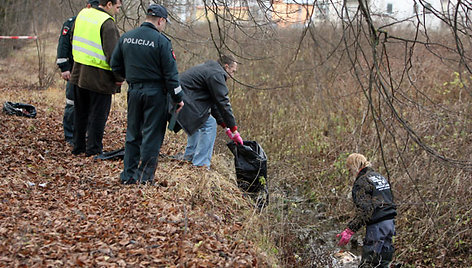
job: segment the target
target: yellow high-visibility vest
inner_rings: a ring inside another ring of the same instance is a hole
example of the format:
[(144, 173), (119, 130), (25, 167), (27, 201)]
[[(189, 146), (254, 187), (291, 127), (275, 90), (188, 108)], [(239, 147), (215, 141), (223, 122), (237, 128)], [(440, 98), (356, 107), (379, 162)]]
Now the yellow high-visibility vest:
[(74, 61), (85, 65), (92, 66), (107, 70), (111, 70), (111, 68), (107, 62), (103, 50), (100, 32), (102, 24), (109, 18), (115, 19), (107, 13), (98, 10), (94, 8), (86, 8), (81, 10), (76, 18), (72, 44), (72, 52)]

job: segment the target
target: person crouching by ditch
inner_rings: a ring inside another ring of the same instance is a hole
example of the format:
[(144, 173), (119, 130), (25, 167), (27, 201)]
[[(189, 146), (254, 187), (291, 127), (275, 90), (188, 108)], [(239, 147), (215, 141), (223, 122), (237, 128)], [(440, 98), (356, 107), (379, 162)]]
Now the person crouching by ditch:
[(111, 66), (114, 72), (125, 77), (129, 85), (127, 102), (128, 106), (127, 129), (125, 145), (124, 169), (120, 176), (121, 184), (153, 184), (155, 171), (157, 167), (158, 156), (165, 135), (167, 119), (167, 109), (168, 105), (167, 96), (168, 91), (178, 107), (177, 112), (185, 105), (182, 99), (182, 90), (179, 83), (177, 65), (171, 42), (162, 32), (166, 28), (168, 12), (162, 5), (152, 4), (148, 8), (145, 22), (140, 27), (123, 34), (114, 50), (111, 61)]
[(392, 243), (392, 238), (395, 234), (394, 218), (397, 214), (394, 202), (390, 183), (383, 176), (376, 172), (371, 168), (371, 164), (363, 155), (356, 153), (349, 155), (346, 161), (346, 166), (350, 174), (356, 178), (352, 190), (352, 197), (356, 207), (356, 215), (348, 224), (347, 228), (336, 236), (341, 238), (338, 244), (342, 246), (346, 245), (350, 240), (353, 234), (359, 230), (362, 226), (366, 225), (366, 234), (364, 240), (361, 262), (359, 266), (364, 268), (371, 267), (388, 267), (393, 258), (394, 250)]
[(180, 126), (184, 129), (188, 136), (187, 143), (183, 159), (191, 162), (196, 166), (205, 166), (209, 169), (216, 136), (217, 124), (223, 127), (228, 137), (238, 144), (243, 144), (243, 141), (238, 131), (228, 95), (228, 89), (226, 83), (227, 77), (232, 77), (237, 69), (237, 63), (232, 56), (222, 55), (218, 61), (211, 60), (193, 67), (184, 72), (180, 76), (180, 80), (184, 93), (184, 101), (185, 105), (182, 110), (178, 115), (177, 120)]

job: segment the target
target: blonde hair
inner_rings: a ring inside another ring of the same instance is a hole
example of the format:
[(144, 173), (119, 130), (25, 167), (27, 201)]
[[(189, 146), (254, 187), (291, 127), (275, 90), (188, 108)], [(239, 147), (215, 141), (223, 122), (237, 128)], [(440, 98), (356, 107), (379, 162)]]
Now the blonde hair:
[(346, 160), (346, 167), (352, 172), (356, 171), (357, 172), (366, 167), (371, 167), (371, 163), (368, 161), (364, 155), (356, 153), (353, 153), (348, 156)]

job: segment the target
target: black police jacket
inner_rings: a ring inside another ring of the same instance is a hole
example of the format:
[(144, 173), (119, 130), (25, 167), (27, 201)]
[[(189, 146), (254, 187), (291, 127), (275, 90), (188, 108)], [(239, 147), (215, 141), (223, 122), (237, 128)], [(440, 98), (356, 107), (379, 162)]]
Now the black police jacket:
[(57, 52), (57, 59), (56, 63), (62, 72), (71, 71), (74, 63), (72, 55), (72, 46), (71, 33), (75, 22), (76, 16), (74, 16), (65, 21), (62, 27), (60, 36), (58, 41)]
[(144, 22), (141, 26), (122, 35), (112, 54), (111, 63), (112, 71), (124, 77), (129, 84), (147, 83), (156, 86), (160, 86), (165, 90), (170, 93), (174, 102), (180, 102), (183, 94), (180, 87), (176, 60), (172, 48), (171, 41), (164, 35), (150, 22)]
[(220, 125), (223, 123), (229, 128), (233, 128), (236, 124), (229, 99), (228, 94), (228, 89), (226, 85), (227, 73), (219, 63), (213, 60), (211, 60), (193, 67), (184, 72), (180, 76), (180, 82), (184, 92), (184, 106), (178, 115), (177, 121), (187, 134), (193, 135), (207, 120), (211, 113)]
[(396, 206), (393, 201), (393, 197), (390, 184), (384, 177), (370, 168), (366, 167), (360, 171), (354, 183), (352, 191), (352, 197), (357, 209), (356, 216), (348, 225), (351, 230), (355, 232), (359, 230), (362, 226), (377, 223), (384, 220), (392, 219), (397, 215)]

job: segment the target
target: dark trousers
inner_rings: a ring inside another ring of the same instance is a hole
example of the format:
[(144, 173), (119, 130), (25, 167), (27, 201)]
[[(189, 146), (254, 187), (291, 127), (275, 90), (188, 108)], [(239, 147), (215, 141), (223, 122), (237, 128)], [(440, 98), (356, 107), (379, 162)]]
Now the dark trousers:
[(64, 136), (66, 141), (69, 143), (73, 144), (74, 142), (73, 138), (74, 128), (74, 85), (69, 82), (67, 82), (66, 87), (66, 105), (64, 109), (63, 122)]
[(154, 179), (154, 174), (157, 167), (158, 156), (165, 135), (167, 119), (167, 98), (163, 89), (157, 85), (147, 84), (133, 84), (129, 86), (128, 95), (128, 100), (127, 129), (125, 146), (124, 169), (120, 176), (122, 183), (131, 184), (138, 182), (145, 183), (152, 183)]
[(101, 154), (103, 150), (103, 141), (104, 130), (108, 117), (111, 105), (111, 94), (103, 94), (88, 90), (74, 85), (74, 92), (75, 96), (74, 107), (74, 148), (72, 152), (74, 154), (79, 154), (85, 152), (87, 156)]
[(366, 268), (376, 267), (383, 268), (388, 268), (390, 264), (393, 259), (394, 252), (394, 248), (392, 244), (392, 239), (395, 234), (394, 220), (392, 218), (391, 220), (387, 220), (367, 226), (366, 229), (366, 235), (364, 241), (362, 256), (361, 261), (359, 267)]

